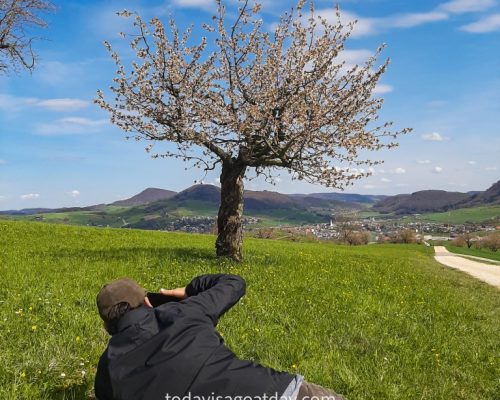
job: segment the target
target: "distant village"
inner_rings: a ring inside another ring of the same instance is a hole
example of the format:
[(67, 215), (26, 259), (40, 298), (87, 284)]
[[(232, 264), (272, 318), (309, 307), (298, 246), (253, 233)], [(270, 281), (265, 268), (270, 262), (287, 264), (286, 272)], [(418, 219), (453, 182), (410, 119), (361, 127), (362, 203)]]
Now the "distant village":
[(490, 225), (469, 223), (456, 225), (444, 223), (424, 222), (404, 222), (404, 219), (390, 219), (380, 220), (373, 218), (356, 220), (335, 222), (332, 220), (330, 223), (296, 227), (296, 230), (305, 234), (312, 234), (319, 239), (332, 240), (337, 240), (342, 239), (346, 232), (351, 230), (369, 232), (371, 235), (371, 241), (382, 242), (390, 240), (403, 231), (411, 231), (415, 234), (416, 239), (425, 240), (451, 240), (460, 235), (470, 232), (486, 232), (495, 231), (495, 227)]
[[(473, 223), (459, 224), (454, 224), (419, 221), (414, 220), (417, 215), (392, 219), (362, 218), (349, 217), (345, 218), (332, 219), (326, 223), (293, 225), (287, 224), (273, 226), (262, 228), (262, 219), (254, 217), (243, 217), (244, 230), (264, 237), (266, 234), (259, 231), (285, 229), (289, 232), (299, 235), (311, 236), (320, 240), (342, 240), (352, 232), (360, 232), (369, 233), (369, 242), (380, 242), (389, 241), (401, 232), (406, 231), (412, 232), (417, 240), (452, 240), (458, 236), (470, 232), (489, 232), (497, 230), (494, 225)], [(216, 233), (217, 217), (184, 217), (168, 222), (162, 230), (169, 231), (180, 231), (194, 233)]]
[[(182, 217), (178, 219), (175, 219), (165, 223), (165, 227), (161, 230), (168, 231), (179, 231), (193, 233), (212, 233), (216, 232), (217, 217), (212, 217), (201, 216), (199, 217)], [(257, 218), (249, 217), (243, 217), (243, 226), (248, 227), (256, 224), (261, 221)]]

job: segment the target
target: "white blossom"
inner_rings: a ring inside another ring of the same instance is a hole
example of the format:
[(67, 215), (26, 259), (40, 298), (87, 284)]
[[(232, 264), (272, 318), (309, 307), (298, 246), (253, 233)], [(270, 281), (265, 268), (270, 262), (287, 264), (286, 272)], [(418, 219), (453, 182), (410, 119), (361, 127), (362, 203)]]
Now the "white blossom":
[[(208, 170), (227, 160), (236, 160), (246, 167), (254, 167), (257, 173), (270, 177), (272, 168), (286, 168), (295, 179), (341, 188), (373, 172), (373, 168), (361, 169), (362, 165), (370, 167), (381, 162), (360, 157), (360, 152), (373, 151), (396, 146), (392, 139), (410, 130), (392, 131), (390, 122), (378, 122), (378, 114), (384, 100), (374, 95), (377, 83), (387, 67), (388, 60), (377, 67), (376, 58), (382, 50), (382, 46), (362, 64), (346, 69), (344, 63), (339, 61), (354, 24), (342, 25), (337, 11), (338, 21), (332, 24), (325, 19), (314, 15), (314, 5), (310, 3), (311, 18), (303, 18), (302, 9), (307, 2), (300, 1), (295, 9), (282, 15), (273, 32), (269, 34), (258, 14), (260, 6), (251, 7), (248, 0), (240, 0), (239, 13), (233, 22), (227, 20), (223, 3), (218, 1), (218, 13), (212, 22), (202, 24), (209, 38), (203, 37), (198, 45), (190, 45), (191, 28), (181, 34), (172, 18), (166, 26), (157, 17), (146, 23), (137, 13), (131, 18), (136, 29), (130, 44), (136, 55), (130, 70), (124, 66), (120, 57), (109, 44), (105, 43), (117, 67), (111, 90), (115, 98), (109, 101), (100, 90), (96, 102), (111, 114), (111, 121), (136, 140), (169, 141), (176, 144), (177, 150), (153, 155), (153, 157), (175, 156)], [(209, 53), (207, 44), (211, 39), (215, 49)], [(202, 149), (201, 156), (192, 150), (197, 147)]]

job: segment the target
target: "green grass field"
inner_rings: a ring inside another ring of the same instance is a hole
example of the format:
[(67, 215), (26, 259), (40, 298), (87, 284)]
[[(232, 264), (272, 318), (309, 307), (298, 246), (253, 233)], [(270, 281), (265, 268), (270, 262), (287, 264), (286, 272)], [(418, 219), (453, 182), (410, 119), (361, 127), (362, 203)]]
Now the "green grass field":
[(479, 249), (463, 247), (459, 247), (450, 245), (446, 245), (447, 249), (451, 252), (461, 254), (479, 257), (485, 258), (493, 260), (500, 261), (500, 252), (494, 252), (487, 249)]
[(490, 220), (492, 221), (500, 219), (500, 206), (497, 205), (493, 206), (484, 206), (458, 209), (447, 212), (423, 214), (420, 219), (428, 221), (445, 223), (456, 224), (462, 224), (468, 222), (481, 222)]
[(184, 285), (197, 273), (228, 272), (239, 274), (247, 280), (247, 295), (219, 322), (219, 329), (229, 346), (241, 357), (256, 360), (277, 369), (301, 373), (309, 380), (333, 388), (350, 400), (359, 399), (498, 399), (500, 392), (500, 294), (498, 290), (457, 271), (443, 267), (433, 260), (432, 249), (416, 245), (377, 245), (350, 247), (320, 243), (302, 243), (249, 239), (245, 243), (245, 261), (238, 265), (214, 258), (214, 236), (132, 230), (104, 229), (10, 221), (0, 221), (0, 343), (0, 399), (90, 399), (96, 363), (108, 340), (95, 309), (95, 296), (104, 282), (122, 276), (132, 277), (149, 290)]
[(369, 208), (368, 207), (365, 211), (361, 211), (354, 214), (355, 215), (359, 218), (366, 218), (379, 217), (383, 217), (387, 215), (374, 211), (373, 211)]

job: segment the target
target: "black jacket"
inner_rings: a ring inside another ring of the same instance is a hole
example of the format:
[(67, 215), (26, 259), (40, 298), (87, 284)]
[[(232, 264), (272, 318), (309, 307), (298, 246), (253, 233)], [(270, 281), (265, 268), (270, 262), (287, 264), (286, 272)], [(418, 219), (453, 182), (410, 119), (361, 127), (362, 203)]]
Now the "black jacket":
[(188, 298), (179, 302), (166, 303), (153, 309), (143, 306), (124, 315), (118, 323), (118, 332), (112, 336), (106, 349), (99, 361), (95, 382), (95, 392), (98, 400), (156, 400), (165, 399), (167, 394), (171, 396), (243, 396), (262, 397), (282, 394), (294, 376), (248, 361), (240, 360), (223, 344), (223, 340), (215, 328), (219, 317), (237, 302), (245, 294), (245, 281), (239, 276), (223, 274), (198, 276), (186, 288)]

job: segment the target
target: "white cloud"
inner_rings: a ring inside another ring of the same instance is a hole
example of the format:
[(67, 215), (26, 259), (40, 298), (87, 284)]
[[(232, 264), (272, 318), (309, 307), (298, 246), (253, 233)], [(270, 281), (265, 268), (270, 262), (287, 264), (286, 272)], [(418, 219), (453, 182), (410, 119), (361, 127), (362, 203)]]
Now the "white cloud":
[(386, 183), (392, 182), (391, 181), (391, 180), (387, 178), (383, 177), (385, 178), (381, 178), (380, 181)]
[(35, 98), (23, 97), (17, 97), (4, 94), (0, 94), (0, 110), (11, 112), (19, 111), (21, 109), (27, 106), (34, 105), (39, 100)]
[(399, 183), (395, 185), (398, 187), (407, 187), (410, 185), (406, 183)]
[(367, 189), (372, 189), (376, 188), (376, 186), (371, 184), (368, 184), (364, 185), (364, 188)]
[(43, 108), (47, 109), (51, 111), (75, 111), (87, 107), (89, 104), (89, 102), (84, 100), (71, 98), (55, 98), (57, 99), (39, 100), (36, 105)]
[(36, 193), (31, 193), (29, 194), (25, 194), (20, 196), (21, 199), (23, 200), (27, 200), (36, 199), (40, 197), (40, 194)]
[(79, 197), (81, 193), (80, 192), (79, 190), (73, 190), (69, 192), (68, 191), (69, 196), (74, 197), (74, 198)]
[(407, 171), (403, 168), (399, 167), (397, 168), (393, 171), (397, 174), (402, 175), (400, 174), (405, 174), (406, 172)]
[(0, 165), (5, 165), (9, 163), (6, 161), (7, 160), (2, 159), (0, 159)]
[[(335, 59), (335, 62), (339, 64), (344, 62), (345, 64), (343, 68), (346, 72), (351, 69), (358, 65), (364, 65), (369, 59), (375, 55), (373, 51), (366, 49), (347, 49), (340, 52)], [(391, 92), (394, 90), (392, 86), (387, 84), (383, 84), (379, 83), (372, 92), (375, 94), (383, 94)]]
[(363, 64), (371, 57), (374, 55), (374, 52), (367, 49), (348, 49), (341, 51), (338, 55), (336, 59), (341, 62), (345, 61), (349, 65)]
[[(359, 37), (369, 35), (375, 33), (378, 23), (377, 19), (371, 18), (367, 18), (361, 17), (353, 13), (345, 11), (341, 11), (341, 23), (345, 26), (349, 23), (355, 20), (357, 21), (355, 25), (351, 34), (351, 37)], [(336, 13), (336, 9), (330, 9), (328, 10), (318, 10), (316, 14), (321, 15), (327, 19), (332, 22), (337, 20)], [(331, 12), (327, 15), (327, 11)]]
[(40, 123), (35, 125), (34, 132), (35, 134), (45, 136), (51, 136), (63, 135), (80, 134), (98, 132), (102, 126), (107, 124), (108, 120), (93, 120), (81, 117), (68, 117), (66, 118), (59, 119), (51, 123)]
[(460, 30), (465, 31), (471, 33), (487, 33), (496, 31), (500, 31), (500, 14), (495, 14), (485, 17), (476, 22), (462, 26), (461, 25)]
[[(117, 15), (117, 11), (121, 11), (122, 9), (128, 7), (118, 7), (118, 5), (109, 5), (101, 7), (96, 7), (92, 10), (86, 11), (87, 19), (87, 29), (99, 38), (99, 41), (104, 40), (111, 40), (120, 37), (120, 32), (130, 32), (132, 28), (132, 24), (129, 18), (122, 17)], [(145, 10), (140, 8), (138, 2), (133, 6), (133, 11), (136, 11), (145, 18), (144, 12)], [(167, 5), (165, 3), (162, 7), (166, 9)]]
[(67, 64), (57, 61), (46, 61), (39, 64), (34, 76), (39, 81), (44, 84), (52, 86), (63, 86), (68, 85), (69, 82), (74, 82), (79, 80), (84, 72), (81, 65), (77, 64)]
[[(371, 18), (361, 17), (354, 13), (347, 11), (341, 11), (340, 21), (345, 26), (349, 23), (356, 20), (351, 36), (354, 37), (360, 37), (370, 35), (382, 30), (393, 28), (409, 28), (421, 25), (427, 23), (448, 19), (448, 14), (441, 11), (433, 11), (422, 13), (410, 13), (402, 14), (381, 18)], [(337, 20), (336, 10), (331, 8), (329, 9), (316, 10), (316, 14), (322, 16), (331, 23), (335, 23)]]
[(366, 49), (348, 49), (340, 51), (334, 61), (339, 64), (345, 62), (344, 68), (346, 71), (352, 68), (357, 65), (364, 65), (369, 59), (375, 55), (373, 51)]
[[(357, 37), (366, 36), (374, 33), (378, 30), (379, 19), (373, 18), (367, 18), (361, 17), (351, 12), (347, 11), (341, 11), (340, 18), (341, 23), (346, 26), (353, 21), (357, 21), (355, 25), (351, 34), (351, 37)], [(328, 8), (326, 9), (316, 10), (315, 13), (316, 15), (326, 19), (330, 23), (337, 23), (337, 14), (335, 8)]]
[(385, 174), (386, 173), (385, 169), (378, 169), (378, 171), (377, 172), (381, 174)]
[(1, 201), (6, 199), (6, 196), (0, 195), (0, 201)]
[[(339, 64), (341, 63), (345, 63), (342, 69), (345, 73), (357, 65), (363, 66), (370, 58), (375, 56), (375, 53), (373, 51), (366, 49), (348, 49), (340, 52), (335, 59), (335, 63)], [(394, 89), (392, 85), (386, 84), (378, 83), (374, 89), (372, 94), (384, 94), (392, 92)], [(306, 66), (306, 69), (312, 69), (312, 63)]]
[(89, 102), (81, 99), (71, 98), (42, 99), (31, 97), (18, 97), (4, 94), (0, 94), (0, 110), (11, 112), (16, 112), (28, 108), (37, 107), (51, 111), (75, 111), (87, 107)]
[(499, 169), (496, 167), (486, 167), (485, 170), (488, 171), (496, 171)]
[[(345, 28), (349, 23), (356, 21), (350, 36), (356, 38), (371, 35), (393, 28), (411, 28), (430, 23), (448, 20), (452, 14), (457, 14), (481, 11), (488, 9), (496, 4), (496, 0), (452, 0), (441, 4), (433, 9), (423, 12), (405, 13), (373, 18), (367, 17), (361, 17), (351, 11), (341, 10), (340, 15), (340, 21)], [(320, 9), (315, 11), (315, 15), (325, 18), (329, 23), (334, 24), (337, 22), (337, 11), (333, 8)], [(212, 6), (208, 0), (173, 0), (174, 4), (183, 5), (187, 7), (197, 7), (206, 8)], [(273, 32), (277, 26), (277, 22), (270, 25)], [(467, 30), (469, 26), (462, 27)], [(317, 29), (321, 29), (319, 23)], [(470, 29), (476, 29), (474, 26)]]
[(420, 164), (430, 164), (431, 162), (431, 160), (425, 159), (423, 160), (417, 160), (417, 163)]
[[(345, 10), (341, 10), (340, 21), (344, 26), (353, 21), (357, 21), (350, 36), (353, 37), (361, 37), (375, 34), (381, 31), (393, 28), (410, 28), (432, 22), (445, 20), (449, 18), (449, 14), (441, 10), (433, 10), (428, 12), (418, 13), (408, 13), (379, 18), (373, 18), (361, 17), (354, 13)], [(336, 10), (332, 8), (316, 10), (315, 14), (321, 16), (331, 23), (335, 23), (337, 20)]]
[(470, 165), (475, 165), (476, 163), (476, 161), (468, 161), (467, 163)]
[(399, 15), (400, 16), (391, 17), (392, 21), (391, 25), (394, 27), (403, 28), (408, 28), (418, 26), (426, 23), (440, 21), (448, 19), (448, 14), (443, 12), (435, 11), (420, 13), (411, 13)]
[(496, 4), (496, 0), (454, 0), (447, 2), (440, 5), (439, 8), (447, 12), (454, 13), (466, 13), (471, 12), (482, 11), (492, 7)]
[(389, 93), (393, 91), (393, 87), (391, 85), (385, 84), (377, 84), (374, 90), (373, 91), (374, 94), (382, 94)]
[(434, 169), (433, 167), (432, 172), (438, 174), (442, 172), (443, 170), (444, 169), (438, 166), (434, 167)]
[(428, 141), (443, 141), (447, 139), (440, 134), (436, 132), (431, 132), (433, 133), (425, 134), (424, 134), (421, 136), (423, 140)]

